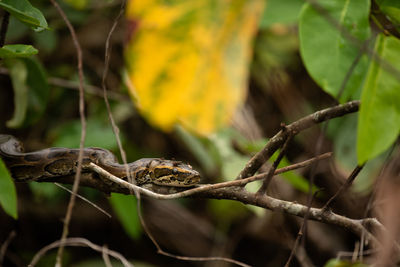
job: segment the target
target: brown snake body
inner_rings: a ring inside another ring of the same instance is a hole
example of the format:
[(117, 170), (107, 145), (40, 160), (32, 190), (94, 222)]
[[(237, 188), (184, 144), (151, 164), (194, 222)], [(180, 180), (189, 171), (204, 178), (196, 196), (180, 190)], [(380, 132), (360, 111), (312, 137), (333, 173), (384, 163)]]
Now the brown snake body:
[[(22, 145), (17, 139), (10, 135), (6, 135), (0, 134), (0, 156), (16, 181), (40, 181), (48, 179), (70, 176), (76, 173), (78, 162), (79, 149), (59, 148), (50, 148), (37, 151), (24, 153)], [(159, 185), (169, 186), (186, 187), (194, 185), (200, 181), (200, 174), (189, 165), (180, 161), (168, 160), (157, 158), (143, 158), (128, 164), (129, 176), (135, 180), (137, 185), (152, 183)], [(100, 148), (83, 148), (82, 174), (89, 172), (88, 167), (91, 162), (101, 167), (116, 176), (126, 180), (128, 176), (126, 172), (126, 168), (123, 164), (119, 164), (116, 158), (110, 151)]]

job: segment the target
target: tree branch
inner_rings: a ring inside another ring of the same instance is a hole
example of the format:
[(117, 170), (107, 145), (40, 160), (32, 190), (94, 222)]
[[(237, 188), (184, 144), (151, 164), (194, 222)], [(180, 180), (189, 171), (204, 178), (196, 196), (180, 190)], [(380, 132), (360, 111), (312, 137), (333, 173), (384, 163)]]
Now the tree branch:
[(360, 103), (360, 101), (353, 101), (340, 105), (339, 105), (322, 110), (318, 111), (303, 118), (286, 126), (286, 130), (278, 132), (275, 136), (271, 138), (263, 149), (255, 155), (252, 158), (246, 165), (244, 169), (240, 173), (236, 179), (242, 179), (250, 176), (254, 174), (273, 154), (278, 148), (282, 146), (286, 139), (289, 133), (293, 133), (295, 135), (304, 130), (309, 128), (314, 125), (325, 121), (334, 118), (358, 111)]

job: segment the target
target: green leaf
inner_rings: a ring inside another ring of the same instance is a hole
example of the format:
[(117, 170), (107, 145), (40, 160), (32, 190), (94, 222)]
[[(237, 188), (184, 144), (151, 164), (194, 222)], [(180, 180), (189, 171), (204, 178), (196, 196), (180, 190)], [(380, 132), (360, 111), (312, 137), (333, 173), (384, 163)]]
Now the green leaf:
[(5, 212), (9, 215), (15, 219), (17, 219), (18, 215), (17, 214), (17, 196), (15, 186), (12, 179), (10, 174), (3, 161), (0, 158), (0, 206), (2, 206)]
[(117, 215), (125, 230), (129, 235), (132, 238), (136, 240), (141, 236), (142, 230), (140, 222), (138, 215), (137, 206), (137, 202), (134, 196), (130, 195), (125, 195), (116, 193), (112, 193), (109, 199), (112, 207)]
[[(392, 73), (381, 67), (379, 62), (374, 61), (369, 68), (367, 79), (362, 93), (357, 138), (357, 153), (358, 163), (361, 164), (368, 160), (377, 156), (391, 146), (397, 138), (400, 132), (400, 88), (399, 77)], [(400, 69), (400, 41), (394, 37), (381, 34), (376, 43), (375, 50), (378, 55), (389, 64), (397, 69)]]
[[(360, 48), (342, 34), (344, 29), (360, 42), (366, 41), (370, 37), (369, 18), (370, 0), (351, 1), (347, 0), (339, 0), (335, 1), (327, 0), (320, 0), (317, 4), (325, 10), (328, 14), (321, 14), (313, 8), (310, 4), (306, 4), (303, 9), (300, 16), (299, 30), (300, 40), (300, 49), (301, 55), (308, 72), (321, 88), (334, 97), (338, 97), (343, 82), (351, 66), (358, 56)], [(360, 88), (361, 88), (368, 65), (368, 59), (365, 54), (360, 59), (346, 84), (345, 88), (340, 97), (341, 103), (350, 99), (358, 98)], [(338, 23), (343, 30), (335, 26), (328, 20), (327, 15), (332, 19)]]
[(13, 128), (17, 128), (22, 126), (24, 122), (28, 103), (28, 86), (26, 85), (27, 73), (27, 69), (25, 65), (21, 60), (17, 59), (10, 59), (5, 61), (5, 64), (8, 68), (14, 91), (14, 113), (12, 119), (6, 122), (7, 127)]
[(6, 59), (5, 64), (9, 70), (10, 76), (14, 91), (14, 98), (15, 108), (13, 118), (7, 122), (7, 127), (14, 128), (18, 128), (25, 127), (34, 123), (42, 116), (47, 105), (49, 94), (49, 88), (46, 75), (41, 64), (36, 59), (30, 58), (23, 58), (19, 59), (13, 58), (15, 59)]
[(18, 44), (15, 44), (11, 45), (5, 45), (2, 47), (0, 47), (0, 58), (6, 59), (7, 58), (29, 57), (38, 53), (38, 50), (33, 47), (34, 46), (28, 45)]
[(260, 22), (260, 27), (261, 29), (270, 27), (273, 24), (279, 23), (282, 24), (290, 24), (295, 23), (298, 19), (300, 12), (301, 8), (305, 2), (297, 0), (287, 0), (283, 1), (279, 0), (268, 0), (262, 18)]
[(48, 29), (48, 25), (46, 20), (41, 11), (31, 5), (29, 1), (25, 0), (0, 0), (0, 6), (16, 18), (36, 31), (41, 31), (45, 29)]

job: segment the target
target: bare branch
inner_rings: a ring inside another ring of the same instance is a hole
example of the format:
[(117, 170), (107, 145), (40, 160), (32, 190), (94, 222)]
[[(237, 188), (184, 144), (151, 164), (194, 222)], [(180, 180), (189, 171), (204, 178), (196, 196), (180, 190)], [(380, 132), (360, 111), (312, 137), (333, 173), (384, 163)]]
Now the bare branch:
[(133, 267), (133, 265), (123, 256), (119, 253), (115, 251), (108, 249), (106, 250), (101, 246), (95, 244), (86, 239), (82, 238), (67, 238), (63, 241), (59, 240), (54, 242), (44, 247), (38, 252), (36, 254), (28, 266), (35, 266), (39, 261), (49, 250), (62, 246), (88, 247), (92, 249), (101, 253), (106, 253), (106, 254), (115, 258), (121, 261), (122, 264), (126, 267)]
[(177, 259), (181, 260), (192, 261), (222, 261), (227, 262), (238, 265), (239, 266), (247, 267), (251, 267), (251, 265), (246, 264), (229, 258), (221, 257), (191, 257), (175, 255), (170, 253), (165, 252), (161, 250), (162, 251), (158, 251), (159, 254)]
[(324, 121), (358, 111), (360, 103), (360, 101), (352, 101), (341, 105), (339, 105), (322, 110), (318, 111), (290, 124), (286, 127), (287, 131), (282, 131), (278, 132), (275, 136), (271, 138), (263, 149), (254, 156), (252, 158), (246, 165), (244, 169), (240, 173), (236, 179), (242, 179), (250, 176), (254, 174), (273, 154), (285, 141), (289, 132), (294, 132), (292, 133), (297, 134), (302, 131)]
[[(275, 171), (285, 154), (288, 146), (288, 144), (291, 140), (293, 135), (291, 134), (289, 134), (286, 139), (284, 144), (278, 156), (275, 160), (270, 168), (269, 168), (267, 176), (263, 181), (263, 183), (261, 187), (258, 191), (257, 193), (260, 194), (265, 194), (271, 181)], [(284, 129), (283, 127), (282, 131), (286, 131), (285, 127)]]

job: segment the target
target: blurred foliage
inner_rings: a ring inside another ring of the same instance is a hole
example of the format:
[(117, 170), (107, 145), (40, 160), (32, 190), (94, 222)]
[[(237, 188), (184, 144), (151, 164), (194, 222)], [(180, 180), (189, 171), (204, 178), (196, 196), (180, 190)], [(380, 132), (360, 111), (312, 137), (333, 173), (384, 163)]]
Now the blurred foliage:
[(3, 161), (0, 158), (0, 205), (4, 210), (7, 214), (16, 219), (18, 218), (17, 209), (17, 196), (15, 187), (12, 179), (10, 174)]
[(329, 260), (324, 266), (325, 267), (365, 267), (369, 266), (369, 265), (361, 263), (362, 262), (353, 262), (345, 260), (331, 259), (333, 260)]
[(49, 87), (47, 83), (47, 78), (41, 63), (33, 58), (29, 58), (21, 59), (15, 58), (13, 59), (8, 59), (4, 62), (8, 69), (9, 69), (10, 75), (14, 90), (14, 97), (15, 109), (13, 118), (6, 123), (9, 128), (21, 128), (35, 123), (41, 118), (45, 111), (49, 95)]
[(224, 1), (202, 0), (200, 1), (175, 2), (153, 1), (129, 1), (127, 9), (127, 17), (132, 25), (130, 41), (125, 51), (128, 70), (128, 85), (140, 111), (152, 124), (165, 130), (171, 130), (177, 122), (198, 134), (208, 134), (227, 125), (231, 119), (237, 106), (244, 102), (246, 94), (248, 68), (251, 52), (251, 43), (257, 28), (259, 15), (263, 9), (264, 0), (240, 1)]
[(110, 199), (109, 199), (112, 206), (117, 215), (125, 230), (131, 238), (135, 239), (139, 238), (142, 232), (142, 228), (140, 222), (138, 214), (137, 205), (137, 201), (134, 195), (127, 195), (112, 193)]
[[(333, 149), (336, 166), (339, 172), (346, 174), (344, 175), (351, 173), (357, 163), (357, 152), (354, 148), (354, 145), (357, 141), (357, 132), (358, 114), (350, 114), (350, 115), (330, 121), (327, 130), (327, 134), (330, 139), (333, 140)], [(364, 167), (363, 171), (358, 175), (356, 180), (354, 181), (353, 188), (356, 192), (363, 193), (368, 193), (372, 187), (376, 177), (377, 177), (383, 164), (389, 153), (387, 152), (382, 155), (368, 162)]]

